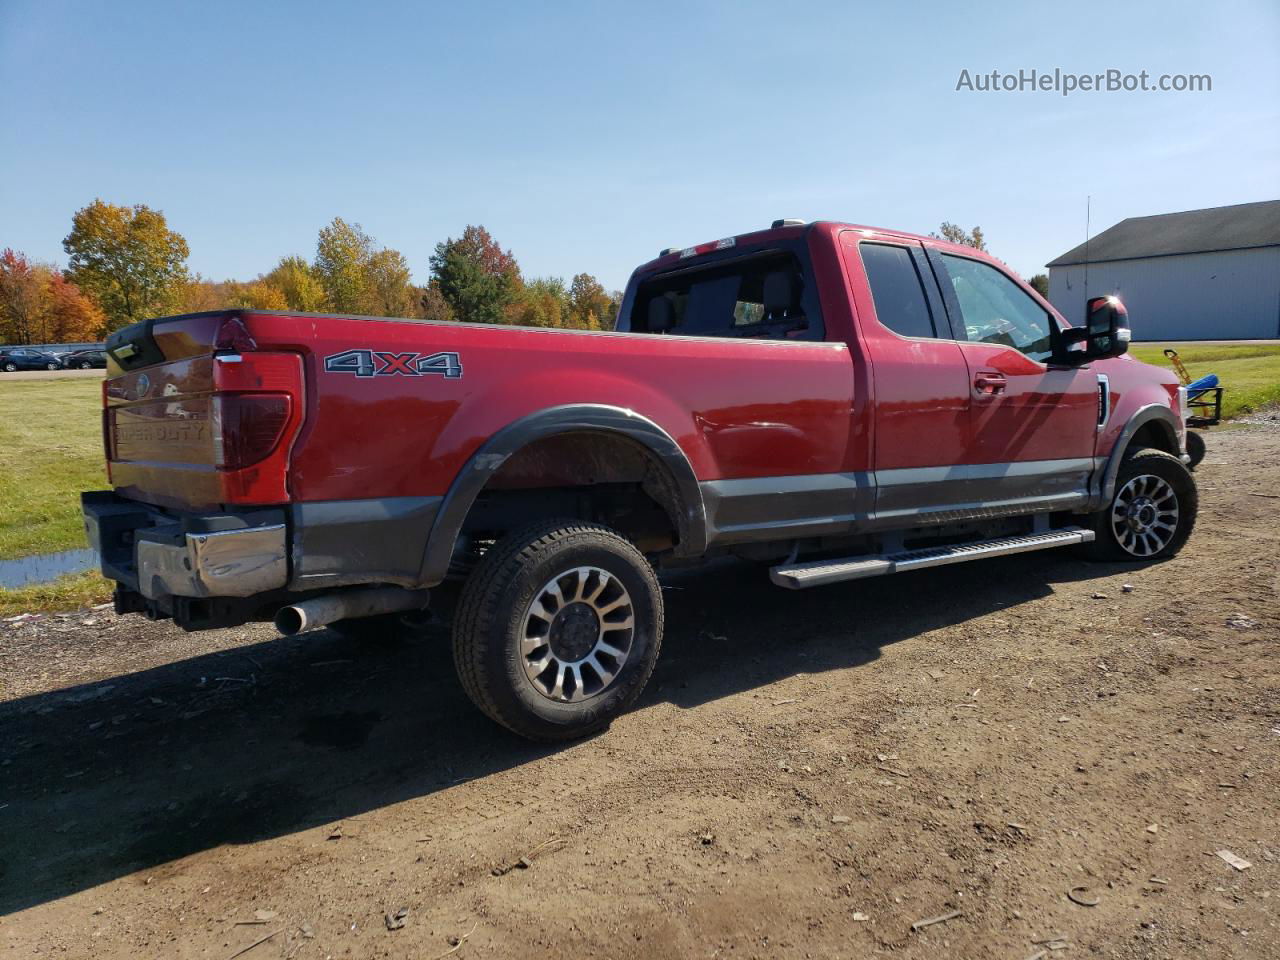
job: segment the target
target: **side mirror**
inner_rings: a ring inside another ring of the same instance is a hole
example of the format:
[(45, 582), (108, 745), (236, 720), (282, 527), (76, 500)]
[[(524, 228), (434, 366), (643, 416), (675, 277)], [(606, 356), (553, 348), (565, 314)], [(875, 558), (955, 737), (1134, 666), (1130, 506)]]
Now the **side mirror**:
[(1120, 300), (1113, 296), (1090, 298), (1086, 305), (1085, 340), (1085, 356), (1089, 359), (1101, 359), (1119, 356), (1128, 351), (1131, 335), (1126, 309)]

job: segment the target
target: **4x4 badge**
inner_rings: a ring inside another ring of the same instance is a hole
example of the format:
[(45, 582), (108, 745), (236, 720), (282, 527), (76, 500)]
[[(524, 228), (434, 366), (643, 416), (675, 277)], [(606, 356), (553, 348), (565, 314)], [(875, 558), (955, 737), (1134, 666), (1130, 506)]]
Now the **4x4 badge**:
[(362, 378), (378, 376), (409, 376), (440, 375), (450, 379), (462, 378), (463, 370), (458, 353), (446, 352), (430, 354), (421, 354), (414, 352), (394, 352), (365, 349), (354, 349), (324, 357), (325, 372), (350, 373)]

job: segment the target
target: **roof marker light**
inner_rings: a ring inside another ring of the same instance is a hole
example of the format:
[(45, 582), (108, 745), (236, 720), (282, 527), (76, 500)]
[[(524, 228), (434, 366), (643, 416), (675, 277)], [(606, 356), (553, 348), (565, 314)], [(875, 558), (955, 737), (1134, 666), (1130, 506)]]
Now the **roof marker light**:
[(732, 248), (736, 246), (736, 237), (727, 237), (716, 241), (701, 244), (683, 249), (680, 253), (681, 259), (687, 258), (712, 252), (718, 250), (722, 250)]
[(772, 221), (771, 228), (774, 229), (792, 226), (800, 226), (806, 223), (803, 219), (793, 218), (785, 218)]

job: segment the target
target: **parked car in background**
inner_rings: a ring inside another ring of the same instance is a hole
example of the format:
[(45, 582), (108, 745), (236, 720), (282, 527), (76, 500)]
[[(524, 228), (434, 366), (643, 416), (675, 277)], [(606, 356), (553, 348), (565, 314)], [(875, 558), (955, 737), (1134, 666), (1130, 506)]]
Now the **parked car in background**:
[(104, 349), (87, 349), (69, 352), (61, 356), (62, 365), (68, 369), (88, 369), (93, 368), (106, 369), (106, 354)]
[(22, 370), (58, 370), (63, 368), (62, 362), (55, 354), (21, 347), (13, 348), (0, 348), (0, 370), (11, 372)]

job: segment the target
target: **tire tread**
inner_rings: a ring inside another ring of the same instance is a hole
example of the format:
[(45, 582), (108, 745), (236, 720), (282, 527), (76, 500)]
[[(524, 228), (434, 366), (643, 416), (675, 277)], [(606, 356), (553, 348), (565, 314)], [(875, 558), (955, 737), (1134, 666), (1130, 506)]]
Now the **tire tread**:
[(1144, 470), (1145, 466), (1159, 464), (1173, 467), (1184, 472), (1188, 481), (1186, 491), (1179, 491), (1179, 508), (1184, 520), (1180, 520), (1180, 526), (1171, 545), (1153, 557), (1143, 558), (1132, 556), (1114, 543), (1110, 528), (1111, 503), (1089, 517), (1089, 527), (1095, 531), (1095, 541), (1087, 546), (1086, 556), (1091, 559), (1101, 561), (1147, 562), (1164, 559), (1177, 553), (1187, 541), (1193, 530), (1198, 510), (1198, 491), (1190, 472), (1180, 459), (1162, 450), (1143, 447), (1126, 454), (1116, 478), (1117, 491), (1126, 481), (1125, 477), (1144, 472), (1159, 472), (1155, 470)]
[[(560, 734), (548, 733), (544, 725), (532, 723), (527, 717), (509, 714), (498, 701), (491, 688), (493, 679), (486, 670), (484, 638), (490, 636), (496, 622), (503, 618), (502, 598), (522, 569), (536, 562), (543, 552), (574, 539), (607, 540), (614, 549), (631, 554), (652, 581), (651, 585), (660, 598), (660, 589), (648, 563), (633, 544), (615, 531), (603, 525), (572, 519), (535, 521), (512, 531), (489, 550), (469, 576), (460, 596), (453, 625), (452, 642), (455, 669), (465, 693), (483, 713), (512, 732), (530, 739), (552, 741), (578, 738), (605, 726), (612, 717), (605, 717), (588, 729), (572, 728)], [(663, 612), (659, 602), (657, 620), (654, 626), (654, 662), (660, 650)], [(651, 667), (632, 684), (642, 689), (652, 671)]]

